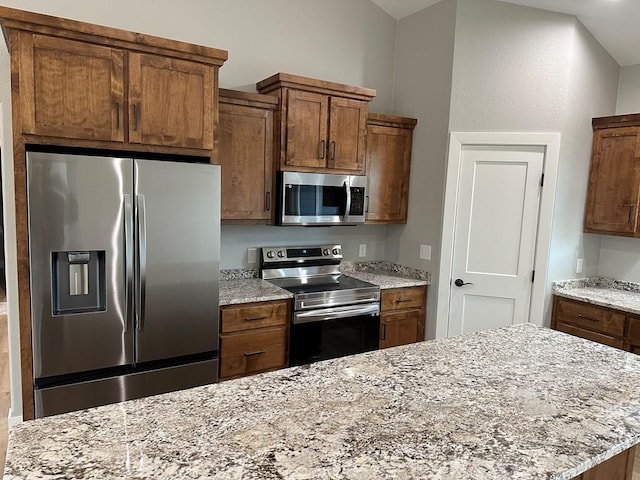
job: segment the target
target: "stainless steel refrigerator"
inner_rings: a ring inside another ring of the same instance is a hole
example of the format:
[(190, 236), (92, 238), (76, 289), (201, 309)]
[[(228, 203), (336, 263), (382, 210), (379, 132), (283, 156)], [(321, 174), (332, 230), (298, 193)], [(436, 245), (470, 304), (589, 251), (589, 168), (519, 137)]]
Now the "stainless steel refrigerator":
[(218, 303), (220, 214), (220, 167), (211, 164), (27, 152), (27, 173), (32, 334), (35, 413), (39, 417), (211, 383), (217, 381)]

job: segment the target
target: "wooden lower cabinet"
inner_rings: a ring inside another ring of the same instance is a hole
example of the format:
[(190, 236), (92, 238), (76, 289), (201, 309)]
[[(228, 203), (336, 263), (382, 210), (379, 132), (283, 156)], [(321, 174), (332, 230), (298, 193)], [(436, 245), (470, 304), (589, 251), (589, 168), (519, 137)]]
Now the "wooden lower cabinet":
[(558, 296), (554, 296), (551, 328), (583, 338), (638, 354), (640, 353), (640, 317), (632, 314), (611, 308), (599, 306), (580, 301)]
[(380, 329), (379, 348), (385, 348), (418, 342), (424, 340), (424, 335), (426, 307), (426, 286), (420, 286), (382, 290), (381, 299), (381, 310)]
[(263, 302), (225, 306), (221, 307), (220, 350), (220, 380), (228, 379), (285, 367), (288, 362), (288, 345), (289, 301), (281, 301)]
[(584, 473), (574, 478), (573, 480), (632, 480), (633, 476), (634, 462), (636, 447), (633, 447), (596, 466)]
[(627, 329), (626, 338), (628, 346), (628, 350), (636, 354), (640, 354), (640, 317), (632, 316), (627, 316)]

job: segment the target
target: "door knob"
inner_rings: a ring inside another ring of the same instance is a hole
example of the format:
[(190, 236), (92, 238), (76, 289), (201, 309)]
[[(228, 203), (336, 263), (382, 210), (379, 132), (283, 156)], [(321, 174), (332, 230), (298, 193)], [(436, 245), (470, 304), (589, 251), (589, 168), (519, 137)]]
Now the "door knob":
[(454, 283), (457, 287), (460, 287), (464, 285), (473, 285), (473, 283), (469, 282), (465, 282), (461, 279), (459, 278), (455, 280)]

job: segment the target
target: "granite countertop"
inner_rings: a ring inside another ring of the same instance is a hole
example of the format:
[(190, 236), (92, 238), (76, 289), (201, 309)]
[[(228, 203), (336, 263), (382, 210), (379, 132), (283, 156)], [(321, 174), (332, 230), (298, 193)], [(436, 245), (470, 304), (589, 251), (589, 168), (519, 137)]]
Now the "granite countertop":
[(4, 480), (40, 478), (215, 479), (398, 479), (402, 478), (445, 479), (570, 479), (640, 442), (640, 356), (541, 327), (526, 324), (382, 350), (272, 372), (212, 385), (21, 423), (10, 430)]
[(238, 279), (221, 280), (219, 284), (219, 306), (247, 303), (278, 300), (292, 298), (293, 294), (264, 280), (257, 278), (236, 278)]
[(343, 274), (378, 286), (382, 289), (398, 288), (429, 285), (431, 280), (430, 273), (425, 271), (404, 266), (390, 262), (382, 261), (374, 261), (372, 262), (343, 262), (341, 265), (341, 270)]
[(608, 278), (598, 277), (594, 278), (581, 279), (557, 282), (553, 283), (553, 293), (556, 295), (601, 306), (613, 308), (626, 312), (640, 315), (640, 284), (630, 282), (620, 281)]

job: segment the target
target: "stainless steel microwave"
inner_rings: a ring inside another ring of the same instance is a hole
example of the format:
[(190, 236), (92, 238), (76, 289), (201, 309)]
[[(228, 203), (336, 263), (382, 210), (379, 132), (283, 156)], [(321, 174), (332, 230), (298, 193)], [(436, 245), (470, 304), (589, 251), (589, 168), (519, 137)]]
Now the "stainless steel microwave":
[(278, 225), (351, 225), (362, 224), (365, 220), (366, 176), (288, 172), (278, 172)]

